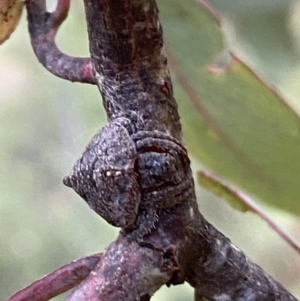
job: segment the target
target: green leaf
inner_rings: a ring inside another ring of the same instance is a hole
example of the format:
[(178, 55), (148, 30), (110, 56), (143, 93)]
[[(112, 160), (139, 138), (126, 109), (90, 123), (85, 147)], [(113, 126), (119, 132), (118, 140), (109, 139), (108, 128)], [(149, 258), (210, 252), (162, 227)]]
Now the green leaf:
[(221, 182), (216, 178), (211, 175), (206, 173), (202, 171), (197, 173), (197, 179), (198, 183), (216, 195), (225, 200), (234, 208), (242, 212), (245, 212), (252, 209), (241, 199), (241, 198), (238, 193), (234, 193), (234, 190), (230, 187)]
[(265, 83), (243, 62), (234, 53), (232, 61), (228, 67), (224, 69), (211, 68), (216, 57), (224, 48), (224, 38), (218, 24), (218, 16), (203, 6), (193, 1), (180, 1), (162, 0), (158, 2), (166, 41), (171, 53), (169, 60), (171, 68), (175, 74), (175, 95), (178, 102), (183, 125), (185, 142), (192, 155), (220, 175), (234, 183), (259, 199), (300, 216), (300, 137), (299, 133), (300, 125), (299, 117), (287, 104), (278, 93), (273, 90)]
[(232, 207), (238, 210), (243, 212), (250, 211), (256, 214), (266, 222), (275, 232), (293, 248), (298, 252), (300, 252), (300, 247), (297, 241), (295, 240), (265, 212), (254, 202), (247, 196), (233, 187), (223, 182), (212, 174), (208, 172), (202, 170), (197, 172), (197, 179), (198, 183), (206, 188), (216, 195), (222, 198), (228, 202)]

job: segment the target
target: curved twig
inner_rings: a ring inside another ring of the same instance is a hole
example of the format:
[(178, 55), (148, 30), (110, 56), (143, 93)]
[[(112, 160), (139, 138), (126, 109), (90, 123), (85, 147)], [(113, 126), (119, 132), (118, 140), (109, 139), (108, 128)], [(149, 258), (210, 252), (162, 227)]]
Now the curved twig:
[(99, 261), (103, 253), (99, 253), (94, 255), (82, 258), (74, 261), (60, 268), (38, 280), (32, 283), (32, 284), (18, 292), (6, 301), (46, 301), (76, 286), (85, 278), (89, 275), (89, 274), (95, 267)]
[(89, 58), (81, 58), (69, 56), (61, 52), (58, 48), (55, 42), (55, 36), (60, 26), (67, 16), (70, 4), (70, 0), (59, 0), (56, 8), (53, 13), (49, 13), (46, 9), (45, 0), (27, 0), (26, 5), (28, 13), (29, 31), (30, 33), (31, 43), (35, 53), (40, 63), (53, 74), (61, 78), (74, 82), (79, 82), (83, 83), (96, 84), (91, 62)]

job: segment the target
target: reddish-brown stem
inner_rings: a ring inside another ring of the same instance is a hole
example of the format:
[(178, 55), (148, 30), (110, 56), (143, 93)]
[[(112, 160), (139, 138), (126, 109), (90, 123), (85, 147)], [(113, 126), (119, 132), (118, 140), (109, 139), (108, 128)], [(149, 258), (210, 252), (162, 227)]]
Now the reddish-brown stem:
[(70, 0), (59, 0), (56, 7), (55, 11), (51, 14), (51, 19), (52, 17), (53, 23), (57, 27), (61, 25), (62, 23), (67, 17), (70, 6)]
[(91, 271), (96, 266), (100, 259), (102, 254), (100, 253), (94, 255), (82, 258), (74, 261), (60, 268), (38, 280), (34, 282), (30, 285), (17, 293), (8, 299), (7, 301), (45, 301), (50, 299), (78, 285), (82, 280), (88, 276)]
[(28, 0), (26, 3), (28, 14), (29, 30), (33, 49), (39, 61), (45, 68), (58, 77), (74, 82), (79, 82), (83, 83), (96, 84), (96, 83), (90, 58), (81, 58), (69, 56), (59, 50), (55, 42), (55, 35), (61, 24), (67, 16), (70, 4), (70, 0), (59, 0), (56, 8), (53, 13), (49, 13), (46, 9), (45, 0)]

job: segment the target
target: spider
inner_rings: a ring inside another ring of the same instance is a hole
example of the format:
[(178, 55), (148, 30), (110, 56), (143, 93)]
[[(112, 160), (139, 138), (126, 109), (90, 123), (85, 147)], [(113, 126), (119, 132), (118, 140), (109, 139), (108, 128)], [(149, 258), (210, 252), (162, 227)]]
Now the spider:
[[(74, 189), (87, 203), (90, 207), (110, 224), (121, 228), (126, 231), (139, 228), (139, 237), (150, 231), (154, 224), (157, 209), (167, 209), (181, 203), (193, 190), (187, 152), (180, 142), (166, 133), (158, 131), (139, 131), (132, 133), (127, 129), (130, 122), (127, 118), (116, 118), (103, 128), (94, 136), (79, 160), (75, 164), (69, 176), (65, 177), (64, 184)], [(140, 211), (142, 218), (137, 218)]]

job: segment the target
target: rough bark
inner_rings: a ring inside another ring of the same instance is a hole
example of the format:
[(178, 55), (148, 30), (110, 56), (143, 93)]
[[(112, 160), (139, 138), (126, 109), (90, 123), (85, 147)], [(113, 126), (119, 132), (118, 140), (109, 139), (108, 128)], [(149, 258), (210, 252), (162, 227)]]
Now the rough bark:
[[(139, 125), (143, 129), (164, 131), (169, 133), (177, 139), (181, 138), (181, 129), (177, 111), (177, 106), (173, 96), (171, 83), (165, 53), (163, 49), (162, 30), (158, 20), (158, 11), (155, 1), (149, 0), (129, 0), (125, 1), (109, 0), (85, 0), (85, 5), (89, 35), (91, 58), (94, 67), (98, 85), (103, 98), (103, 102), (109, 119), (124, 113), (128, 114), (133, 112), (137, 115), (142, 116), (144, 123)], [(173, 268), (172, 276), (166, 283), (187, 281), (203, 296), (209, 300), (296, 300), (275, 281), (259, 267), (253, 263), (223, 235), (205, 220), (198, 210), (195, 193), (188, 200), (168, 211), (161, 210), (155, 229), (145, 239), (150, 246), (154, 246), (151, 251), (154, 257), (157, 250), (176, 250), (173, 254), (177, 263)], [(140, 270), (127, 279), (134, 286), (140, 285), (138, 279), (143, 279), (147, 270)], [(144, 286), (142, 291), (152, 295), (153, 280), (149, 279), (148, 283), (141, 281)], [(129, 300), (136, 300), (142, 297), (139, 293), (135, 297), (123, 295), (123, 299)], [(114, 300), (100, 294), (100, 300)], [(115, 260), (108, 260), (107, 265), (116, 264)], [(135, 254), (146, 251), (137, 247)], [(107, 252), (114, 252), (114, 243)], [(128, 241), (120, 235), (119, 242)], [(149, 269), (150, 275), (154, 267), (150, 265)], [(125, 266), (123, 272), (129, 272)]]
[[(194, 184), (191, 179), (192, 194), (179, 204), (170, 208), (157, 209), (157, 219), (153, 228), (140, 240), (136, 242), (130, 232), (122, 232), (117, 239), (104, 252), (96, 267), (67, 299), (68, 301), (117, 300), (149, 300), (152, 294), (163, 285), (178, 284), (186, 281), (195, 288), (195, 299), (200, 300), (204, 298), (213, 301), (276, 301), (297, 300), (270, 276), (250, 260), (221, 233), (206, 221), (199, 211), (194, 190)], [(84, 0), (89, 35), (91, 58), (98, 87), (101, 93), (109, 122), (121, 115), (126, 116), (133, 121), (138, 130), (158, 131), (163, 132), (181, 141), (181, 128), (166, 59), (163, 48), (162, 29), (158, 19), (158, 10), (154, 0)], [(32, 13), (41, 1), (27, 0), (27, 7), (29, 14), (29, 25), (31, 35), (43, 16)], [(189, 166), (187, 166), (187, 178), (191, 173)]]

